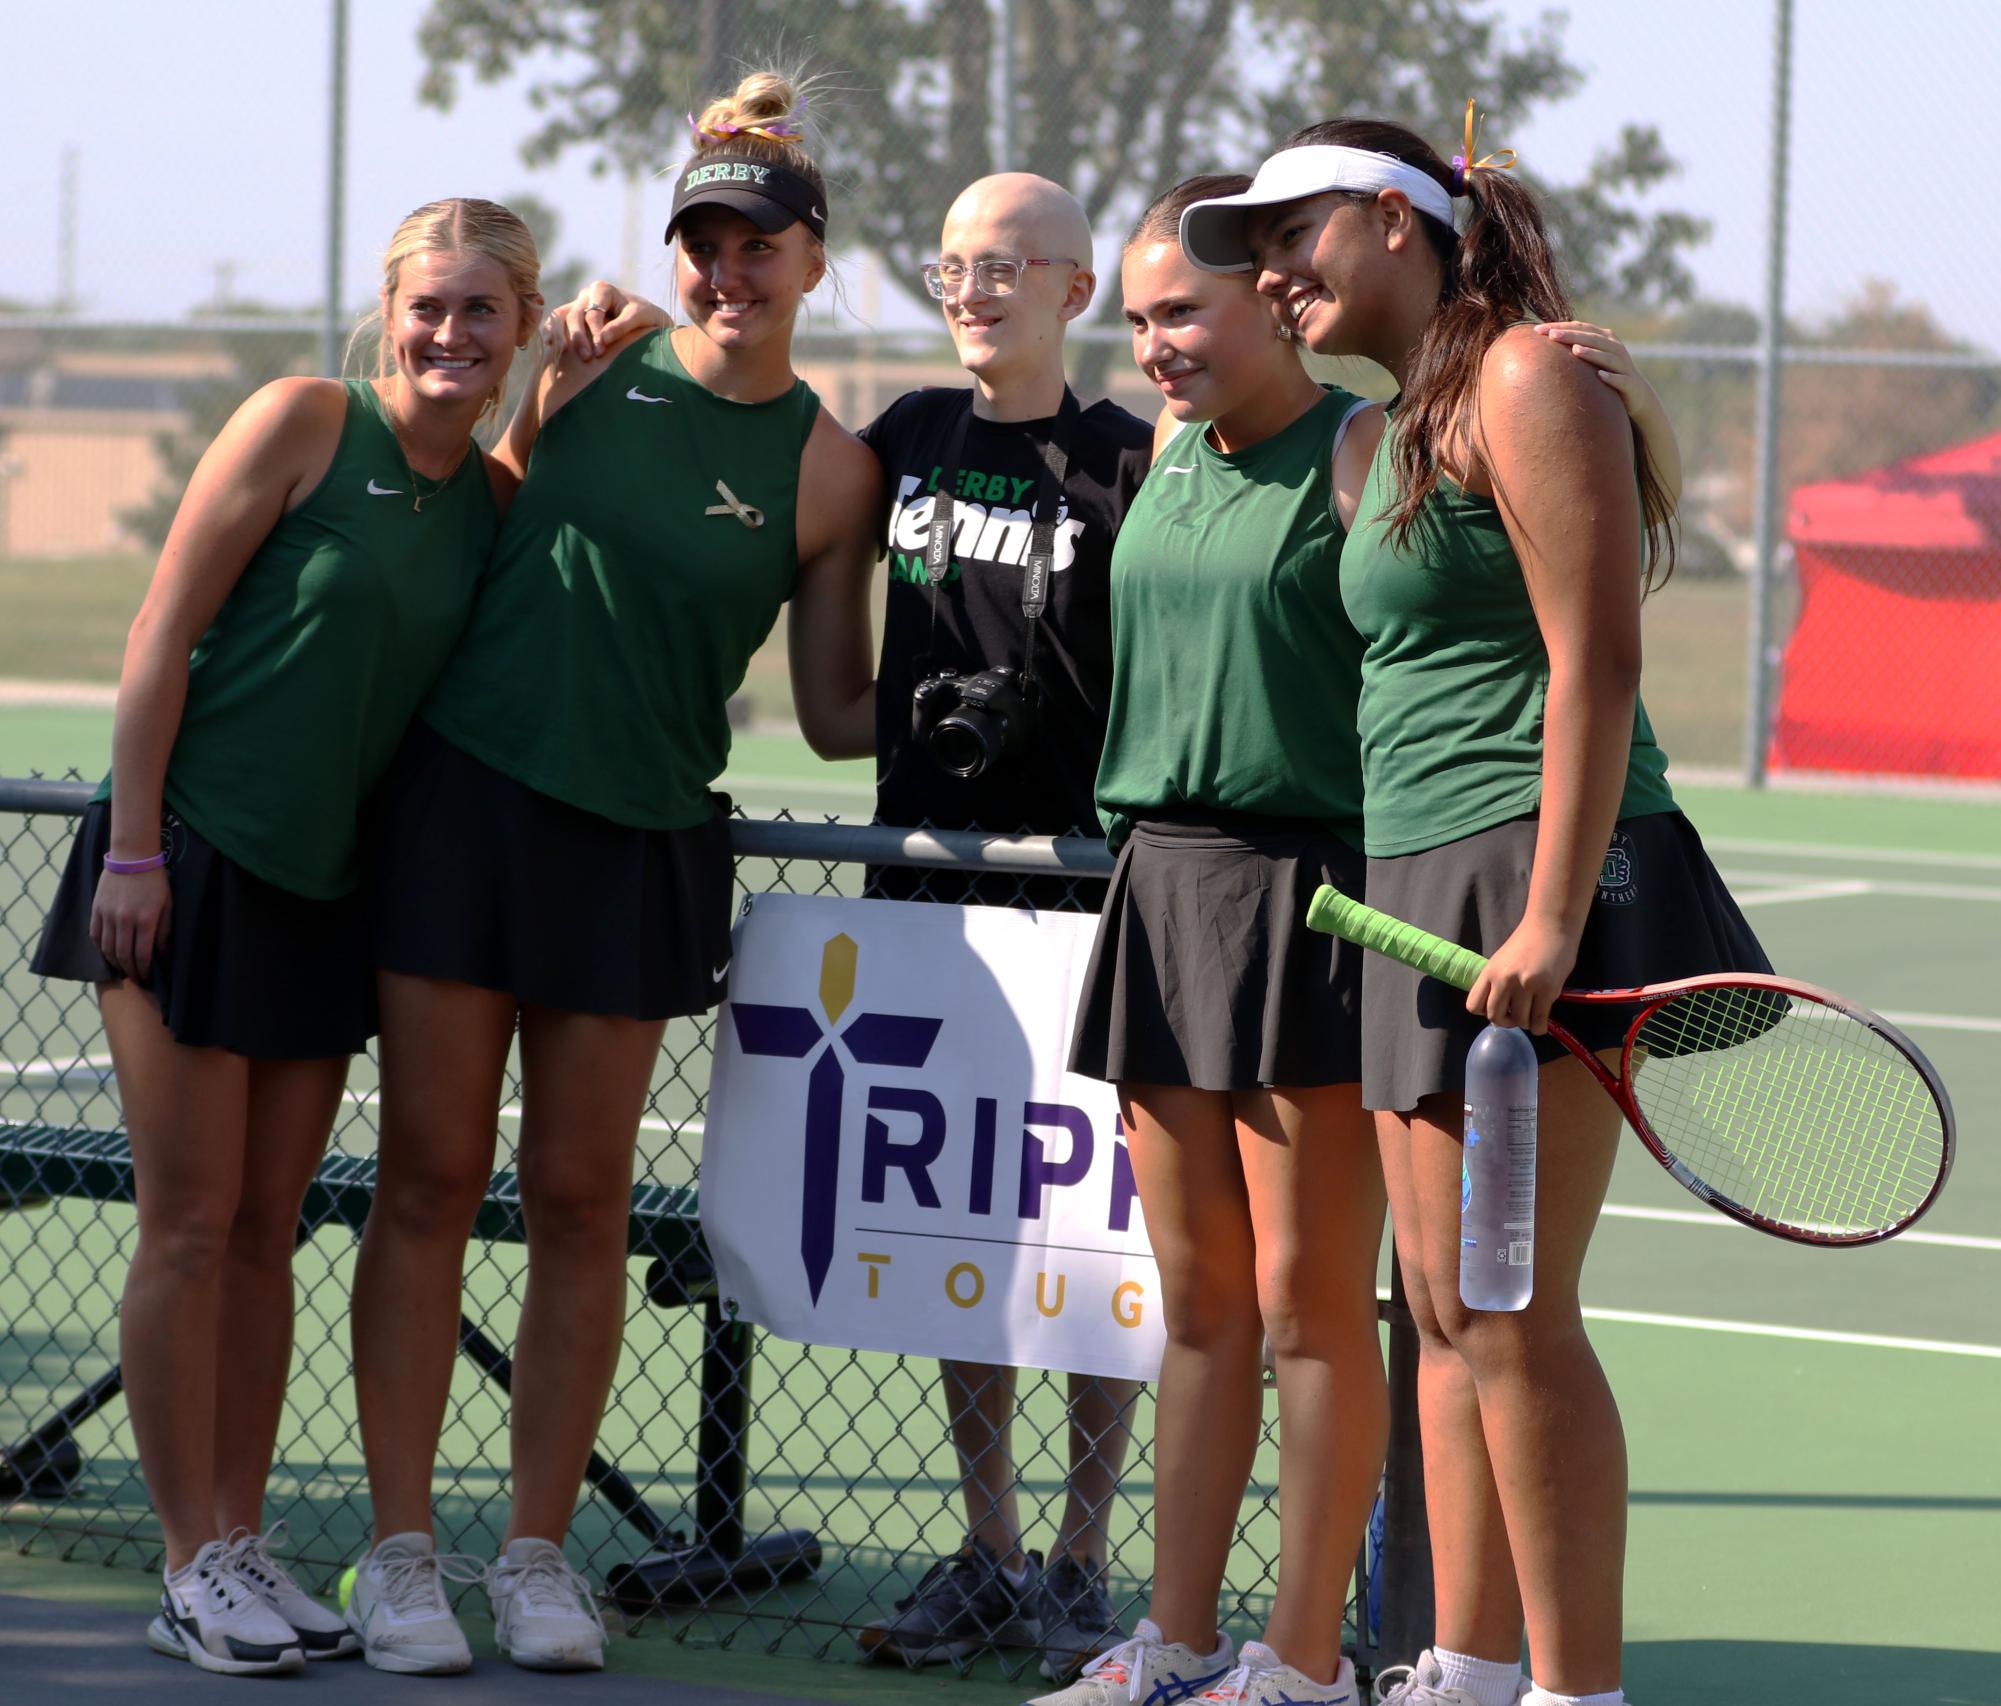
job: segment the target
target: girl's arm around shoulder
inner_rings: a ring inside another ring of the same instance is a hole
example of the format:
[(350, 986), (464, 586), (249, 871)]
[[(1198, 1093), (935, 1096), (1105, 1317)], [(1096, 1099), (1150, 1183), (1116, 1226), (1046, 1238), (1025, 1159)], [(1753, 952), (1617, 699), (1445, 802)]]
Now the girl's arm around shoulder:
[(1584, 361), (1596, 370), (1600, 381), (1617, 392), (1643, 442), (1664, 491), (1677, 504), (1683, 489), (1683, 467), (1677, 435), (1659, 394), (1641, 370), (1630, 350), (1608, 329), (1579, 321), (1545, 323), (1533, 329), (1539, 334), (1567, 347), (1574, 358)]
[(658, 328), (651, 323), (635, 327), (606, 343), (601, 357), (589, 358), (578, 355), (566, 340), (542, 336), (535, 339), (535, 366), (507, 428), (495, 448), (494, 456), (518, 481), (524, 478), (539, 431), (558, 411), (604, 372), (611, 358)]
[(829, 759), (868, 756), (875, 750), (874, 644), (870, 610), (871, 583), (877, 557), (883, 473), (874, 453), (821, 408), (803, 454), (797, 501), (799, 580), (788, 611), (788, 651), (795, 710), (801, 731), (817, 755)]
[(1331, 478), (1337, 516), (1345, 531), (1353, 528), (1373, 460), (1386, 426), (1387, 417), (1383, 404), (1371, 403), (1349, 416), (1335, 448)]

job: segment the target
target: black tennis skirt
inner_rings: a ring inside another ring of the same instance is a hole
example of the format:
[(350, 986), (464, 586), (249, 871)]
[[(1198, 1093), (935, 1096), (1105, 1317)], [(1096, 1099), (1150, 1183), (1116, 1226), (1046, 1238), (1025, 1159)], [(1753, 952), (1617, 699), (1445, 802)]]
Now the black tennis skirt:
[[(171, 1036), (188, 1047), (217, 1047), (254, 1059), (317, 1059), (358, 1053), (376, 1031), (374, 975), (366, 951), (365, 911), (359, 894), (330, 901), (311, 900), (270, 884), (226, 857), (174, 812), (163, 813), (162, 842), (172, 903), (167, 940), (141, 985), (158, 1005)], [(40, 976), (101, 984), (124, 981), (93, 944), (88, 926), (110, 836), (111, 802), (96, 801), (86, 807), (30, 969)]]
[(1364, 857), (1318, 823), (1235, 814), (1191, 813), (1136, 822), (1116, 864), (1082, 994), (1069, 1065), (1076, 1072), (1105, 1080), (1229, 1091), (1271, 1086), (1307, 1087), (1356, 1082), (1360, 1075), (1360, 950), (1305, 926), (1313, 891), (1323, 882), (1360, 892)]
[[(1567, 987), (1594, 989), (1624, 988), (1725, 971), (1771, 972), (1766, 954), (1713, 866), (1694, 827), (1678, 810), (1623, 819), (1616, 825)], [(1530, 814), (1422, 853), (1367, 860), (1367, 904), (1486, 955), (1494, 952), (1518, 926), (1526, 907), (1539, 819)], [(1369, 954), (1362, 974), (1363, 1103), (1373, 1109), (1408, 1111), (1427, 1095), (1464, 1090), (1464, 1055), (1486, 1022), (1466, 1012), (1464, 994), (1381, 955)], [(1636, 1008), (1558, 1003), (1555, 1019), (1590, 1049), (1620, 1047)], [(1567, 1052), (1548, 1036), (1533, 1039), (1539, 1059), (1550, 1062)]]
[(457, 981), (512, 994), (523, 1005), (654, 1020), (705, 1012), (726, 995), (734, 880), (727, 797), (714, 793), (712, 818), (691, 828), (663, 831), (625, 826), (543, 794), (470, 757), (420, 721), (412, 728), (383, 788), (374, 827), (370, 891), (375, 961), (385, 971)]

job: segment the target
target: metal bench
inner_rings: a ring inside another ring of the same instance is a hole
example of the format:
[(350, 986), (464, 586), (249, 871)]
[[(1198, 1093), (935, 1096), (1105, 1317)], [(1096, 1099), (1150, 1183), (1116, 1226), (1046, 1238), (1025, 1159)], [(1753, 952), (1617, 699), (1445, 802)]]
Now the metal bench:
[[(672, 1529), (651, 1509), (619, 1467), (592, 1452), (586, 1478), (651, 1548), (644, 1557), (612, 1567), (606, 1590), (628, 1609), (704, 1601), (726, 1587), (760, 1587), (815, 1571), (822, 1557), (819, 1537), (803, 1529), (746, 1537), (741, 1510), (748, 1476), (745, 1442), (750, 1419), (752, 1330), (721, 1310), (692, 1188), (641, 1182), (633, 1190), (627, 1242), (629, 1256), (648, 1259), (644, 1294), (659, 1307), (701, 1307), (704, 1321), (694, 1538)], [(0, 1212), (28, 1210), (63, 1198), (129, 1204), (134, 1202), (133, 1164), (124, 1132), (0, 1121)], [(47, 1501), (66, 1497), (84, 1470), (74, 1430), (122, 1392), (122, 1371), (114, 1365), (0, 1454), (0, 1501), (25, 1498)], [(298, 1236), (301, 1243), (328, 1225), (360, 1232), (374, 1201), (377, 1159), (334, 1154), (322, 1161), (303, 1201)], [(521, 1244), (525, 1237), (517, 1175), (497, 1171), (474, 1220), (475, 1240)], [(473, 1322), (461, 1315), (459, 1350), (503, 1391), (511, 1388), (512, 1359)]]

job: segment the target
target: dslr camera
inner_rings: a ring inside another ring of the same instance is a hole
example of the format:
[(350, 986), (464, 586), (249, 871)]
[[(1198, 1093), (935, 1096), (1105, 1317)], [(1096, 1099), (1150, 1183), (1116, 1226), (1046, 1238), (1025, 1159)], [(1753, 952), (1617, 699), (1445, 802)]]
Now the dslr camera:
[(1016, 667), (996, 666), (962, 678), (952, 670), (941, 670), (918, 681), (912, 692), (912, 728), (915, 741), (926, 748), (937, 765), (949, 774), (970, 780), (1026, 748), (1033, 723), (1033, 687)]

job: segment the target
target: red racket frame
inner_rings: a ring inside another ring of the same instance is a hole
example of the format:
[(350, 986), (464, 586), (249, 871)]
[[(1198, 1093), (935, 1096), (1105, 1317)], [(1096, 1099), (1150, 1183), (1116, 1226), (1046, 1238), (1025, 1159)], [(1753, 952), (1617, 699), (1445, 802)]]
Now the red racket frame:
[[(1719, 1212), (1755, 1230), (1795, 1243), (1822, 1248), (1858, 1247), (1886, 1240), (1909, 1228), (1933, 1206), (1950, 1175), (1956, 1140), (1956, 1123), (1949, 1097), (1933, 1065), (1903, 1032), (1879, 1015), (1818, 986), (1762, 973), (1711, 974), (1625, 990), (1563, 990), (1556, 1000), (1605, 1005), (1642, 1005), (1626, 1031), (1617, 1075), (1558, 1021), (1550, 1020), (1548, 1033), (1592, 1072), (1655, 1160), (1683, 1187)], [(1653, 1013), (1685, 993), (1719, 988), (1763, 990), (1833, 1008), (1877, 1034), (1909, 1060), (1926, 1083), (1940, 1110), (1944, 1134), (1940, 1168), (1921, 1204), (1894, 1225), (1865, 1232), (1832, 1234), (1781, 1224), (1742, 1206), (1710, 1185), (1669, 1152), (1647, 1123), (1632, 1091), (1632, 1054), (1639, 1029)]]

